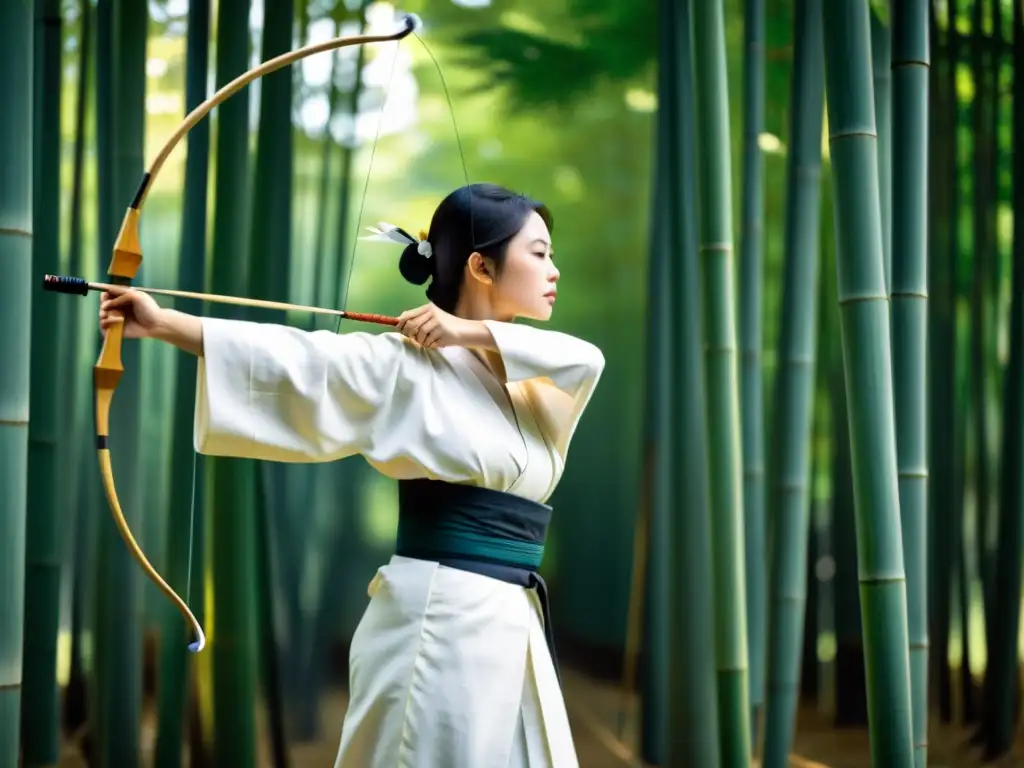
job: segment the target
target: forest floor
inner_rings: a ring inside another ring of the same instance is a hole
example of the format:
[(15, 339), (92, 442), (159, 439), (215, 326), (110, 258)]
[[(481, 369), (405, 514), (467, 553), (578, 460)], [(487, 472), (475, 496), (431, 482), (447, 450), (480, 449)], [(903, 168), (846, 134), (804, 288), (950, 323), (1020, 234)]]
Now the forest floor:
[[(632, 720), (621, 740), (616, 730), (620, 700), (616, 685), (597, 681), (577, 672), (563, 669), (566, 701), (581, 768), (649, 768), (634, 757)], [(790, 768), (868, 768), (870, 764), (867, 731), (860, 729), (834, 730), (827, 716), (810, 709), (802, 709), (798, 716), (797, 733)], [(928, 763), (931, 768), (965, 768), (985, 765), (991, 768), (1024, 768), (1024, 750), (1019, 739), (1014, 753), (998, 761), (984, 764), (976, 751), (967, 749), (968, 730), (933, 724)], [(290, 750), (293, 768), (331, 768), (334, 763), (341, 724), (347, 703), (344, 691), (335, 689), (325, 696), (321, 710), (322, 739), (316, 742), (293, 745)], [(150, 752), (155, 738), (152, 713), (146, 712), (143, 743), (145, 752)], [(86, 768), (86, 764), (70, 746), (60, 764), (61, 768)], [(262, 766), (269, 768), (271, 764), (264, 748)]]

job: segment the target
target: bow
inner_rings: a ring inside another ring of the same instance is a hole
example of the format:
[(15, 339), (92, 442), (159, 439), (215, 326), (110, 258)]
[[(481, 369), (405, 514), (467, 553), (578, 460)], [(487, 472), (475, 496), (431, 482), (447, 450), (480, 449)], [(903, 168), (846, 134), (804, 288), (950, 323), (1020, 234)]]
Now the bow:
[[(415, 15), (408, 14), (401, 30), (390, 35), (361, 35), (337, 38), (306, 46), (275, 57), (242, 74), (227, 84), (188, 114), (157, 155), (143, 176), (134, 198), (126, 212), (113, 248), (113, 255), (107, 271), (110, 285), (130, 286), (142, 262), (142, 252), (139, 241), (139, 219), (142, 206), (158, 172), (179, 141), (215, 107), (256, 79), (314, 54), (361, 44), (402, 40), (421, 25)], [(206, 645), (205, 633), (186, 603), (166, 582), (151, 564), (137, 543), (123, 515), (116, 490), (108, 441), (110, 409), (114, 393), (124, 371), (121, 356), (124, 326), (117, 324), (108, 329), (97, 361), (93, 369), (96, 442), (99, 468), (106, 497), (118, 529), (133, 556), (147, 575), (182, 614), (190, 626), (196, 639), (187, 646), (192, 653), (200, 652)]]

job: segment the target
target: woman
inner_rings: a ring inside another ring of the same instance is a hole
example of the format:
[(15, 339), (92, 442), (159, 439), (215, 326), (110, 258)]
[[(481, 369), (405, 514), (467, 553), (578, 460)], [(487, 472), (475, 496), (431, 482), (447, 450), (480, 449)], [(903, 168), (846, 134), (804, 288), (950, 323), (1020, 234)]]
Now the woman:
[(497, 186), (480, 184), (456, 190), (438, 205), (425, 238), (417, 241), (396, 228), (385, 234), (407, 242), (398, 264), (403, 277), (417, 285), (429, 281), (428, 304), (402, 314), (396, 333), (312, 333), (281, 326), (196, 317), (161, 308), (148, 295), (128, 290), (102, 298), (100, 320), (104, 330), (124, 318), (126, 336), (156, 338), (199, 356), (195, 434), (196, 451), (206, 454), (291, 462), (333, 461), (359, 452), (382, 473), (399, 481), (400, 509), (396, 553), (369, 584), (370, 602), (351, 642), (350, 699), (335, 768), (495, 768), (578, 765), (552, 653), (545, 586), (537, 574), (551, 510), (545, 503), (561, 477), (570, 440), (603, 370), (604, 358), (596, 346), (564, 334), (512, 323), (517, 316), (545, 322), (552, 315), (559, 273), (552, 260), (549, 212), (545, 206)]

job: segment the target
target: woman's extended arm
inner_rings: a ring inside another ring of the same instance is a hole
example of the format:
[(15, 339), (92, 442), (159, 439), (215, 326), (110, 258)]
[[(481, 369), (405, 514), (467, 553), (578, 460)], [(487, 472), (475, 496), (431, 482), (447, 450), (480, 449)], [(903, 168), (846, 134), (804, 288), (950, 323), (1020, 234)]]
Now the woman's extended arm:
[[(115, 323), (125, 322), (125, 338), (152, 338), (169, 343), (188, 353), (201, 357), (204, 353), (202, 319), (179, 311), (161, 308), (149, 294), (128, 288), (115, 287), (112, 293), (102, 293), (100, 309), (100, 327), (105, 330)], [(396, 330), (421, 345), (430, 348), (456, 345), (489, 351), (498, 351), (495, 341), (485, 322), (454, 317), (429, 303), (402, 314)]]

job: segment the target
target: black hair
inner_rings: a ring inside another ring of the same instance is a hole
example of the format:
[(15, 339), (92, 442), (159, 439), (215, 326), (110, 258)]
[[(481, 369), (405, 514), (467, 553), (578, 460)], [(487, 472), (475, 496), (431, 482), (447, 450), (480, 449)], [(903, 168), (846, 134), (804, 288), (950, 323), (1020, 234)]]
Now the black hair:
[(461, 187), (444, 198), (434, 212), (426, 238), (430, 244), (431, 254), (429, 258), (419, 253), (419, 243), (408, 244), (401, 255), (398, 266), (404, 278), (415, 285), (421, 285), (431, 278), (426, 294), (429, 300), (445, 311), (453, 312), (461, 291), (465, 265), (474, 251), (490, 259), (499, 273), (506, 257), (508, 243), (523, 227), (531, 213), (537, 212), (551, 230), (553, 223), (549, 209), (542, 203), (494, 184), (479, 183)]

